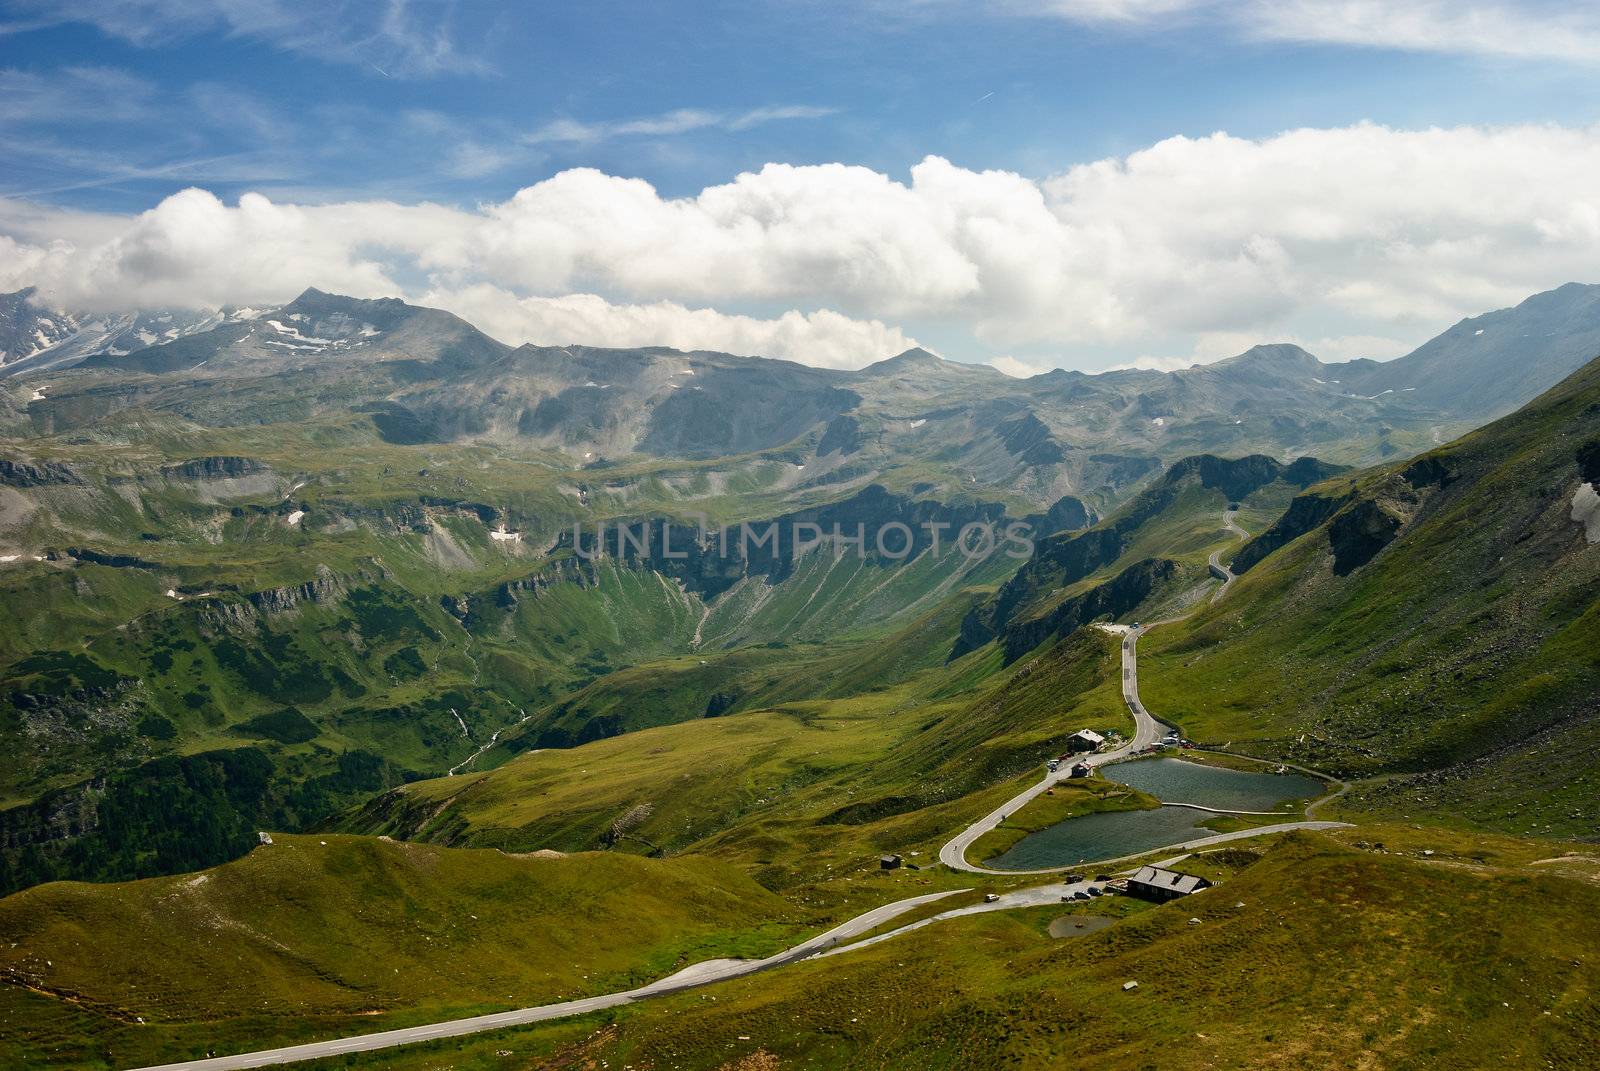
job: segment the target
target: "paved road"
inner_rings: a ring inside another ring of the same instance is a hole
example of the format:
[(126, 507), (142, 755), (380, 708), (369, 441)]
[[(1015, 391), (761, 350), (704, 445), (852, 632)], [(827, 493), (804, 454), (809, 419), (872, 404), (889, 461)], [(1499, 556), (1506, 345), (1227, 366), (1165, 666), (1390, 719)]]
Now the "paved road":
[[(1116, 750), (1084, 756), (1081, 760), (1093, 767), (1103, 766), (1129, 757), (1160, 740), (1163, 735), (1163, 726), (1144, 707), (1138, 696), (1136, 646), (1140, 631), (1124, 626), (1098, 626), (1122, 635), (1122, 687), (1124, 699), (1135, 719), (1134, 737)], [(1070, 778), (1070, 769), (1046, 772), (1042, 780), (1024, 790), (959, 833), (940, 848), (940, 862), (954, 869), (974, 873), (1000, 875), (1016, 872), (995, 870), (972, 864), (966, 860), (966, 852), (979, 837), (998, 826), (1010, 814), (1054, 785)]]
[[(1212, 572), (1222, 583), (1212, 595), (1210, 601), (1214, 603), (1221, 599), (1230, 588), (1236, 577), (1229, 567), (1222, 564), (1220, 560), (1222, 549), (1211, 553), (1208, 559), (1208, 564)], [(1244, 540), (1250, 534), (1236, 524), (1237, 511), (1230, 508), (1223, 512), (1223, 529), (1234, 535), (1237, 540)]]
[(918, 907), (965, 890), (957, 889), (917, 896), (875, 908), (782, 953), (760, 960), (714, 960), (699, 964), (635, 990), (443, 1022), (242, 1054), (158, 1065), (137, 1071), (234, 1071), (375, 1050), (552, 1020), (634, 1003), (643, 999), (692, 989), (814, 957)]
[(979, 903), (938, 913), (864, 940), (829, 950), (820, 954), (824, 957), (851, 952), (902, 936), (938, 921), (992, 911), (1047, 906), (1059, 903), (1081, 890), (1086, 890), (1093, 886), (1104, 888), (1102, 883), (1086, 881), (1073, 883), (1054, 883), (1000, 894), (996, 901)]

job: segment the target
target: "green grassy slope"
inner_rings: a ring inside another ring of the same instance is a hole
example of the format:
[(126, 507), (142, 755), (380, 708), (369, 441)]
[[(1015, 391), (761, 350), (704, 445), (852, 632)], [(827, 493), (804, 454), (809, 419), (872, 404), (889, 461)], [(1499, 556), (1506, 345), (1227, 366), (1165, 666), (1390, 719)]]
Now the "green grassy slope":
[[(1115, 640), (1097, 630), (1086, 630), (1005, 671), (997, 670), (993, 651), (915, 673), (896, 684), (846, 697), (786, 701), (766, 709), (638, 731), (573, 748), (526, 753), (491, 771), (405, 785), (344, 816), (340, 828), (448, 843), (574, 850), (610, 845), (628, 851), (702, 851), (752, 864), (774, 888), (814, 880), (827, 867), (858, 869), (874, 866), (877, 851), (932, 849), (949, 830), (983, 812), (987, 800), (1061, 750), (1067, 735), (1085, 726), (1128, 733), (1132, 728), (1117, 692)], [(854, 653), (865, 666), (878, 665), (878, 654), (868, 646)], [(841, 660), (833, 669), (841, 680), (852, 676)]]
[(1229, 598), (1184, 623), (1156, 631), (1142, 646), (1141, 687), (1150, 708), (1182, 724), (1189, 736), (1352, 774), (1400, 773), (1418, 776), (1357, 788), (1350, 803), (1383, 811), (1479, 822), (1502, 828), (1600, 836), (1592, 759), (1600, 692), (1600, 550), (1571, 517), (1574, 493), (1600, 474), (1592, 462), (1600, 436), (1600, 364), (1596, 362), (1518, 413), (1409, 463), (1335, 479), (1298, 498), (1282, 521), (1238, 554), (1245, 571)]
[(409, 1070), (447, 1065), (462, 1071), (509, 1067), (620, 1066), (702, 1069), (1049, 1067), (1138, 1071), (1352, 1067), (1383, 1069), (1548, 1067), (1573, 1071), (1587, 1067), (1600, 1038), (1600, 941), (1588, 921), (1600, 906), (1600, 885), (1540, 868), (1352, 850), (1323, 837), (1300, 835), (1212, 891), (1180, 902), (1136, 913), (1093, 935), (1054, 940), (1044, 932), (1063, 907), (953, 920), (865, 950), (579, 1021), (395, 1051), (336, 1065)]
[(705, 859), (649, 860), (616, 853), (538, 859), (332, 835), (317, 837), (280, 835), (242, 859), (198, 874), (119, 885), (60, 883), (36, 887), (0, 902), (0, 1064), (7, 1066), (119, 1066), (265, 1042), (371, 1030), (628, 988), (707, 958), (769, 954), (798, 938), (803, 915), (732, 868)]

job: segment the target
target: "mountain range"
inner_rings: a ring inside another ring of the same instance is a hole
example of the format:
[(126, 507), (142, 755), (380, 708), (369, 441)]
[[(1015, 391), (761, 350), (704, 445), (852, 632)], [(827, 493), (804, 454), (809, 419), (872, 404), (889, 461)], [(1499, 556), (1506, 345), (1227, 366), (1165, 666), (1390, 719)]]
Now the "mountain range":
[[(453, 315), (389, 300), (357, 300), (310, 290), (279, 310), (231, 310), (153, 330), (136, 326), (171, 314), (131, 313), (119, 334), (81, 328), (79, 319), (35, 309), (24, 292), (6, 297), (8, 369), (41, 394), (22, 411), (14, 402), (9, 427), (19, 434), (65, 434), (94, 426), (127, 409), (169, 414), (205, 426), (238, 426), (359, 416), (386, 442), (403, 445), (480, 443), (549, 451), (552, 462), (583, 469), (643, 458), (725, 462), (718, 479), (746, 479), (753, 464), (788, 465), (787, 485), (846, 489), (872, 482), (947, 496), (983, 491), (1036, 511), (1070, 496), (1101, 514), (1169, 462), (1193, 453), (1307, 455), (1355, 465), (1413, 453), (1519, 405), (1580, 364), (1600, 336), (1600, 287), (1572, 285), (1460, 324), (1400, 360), (1326, 365), (1295, 345), (1262, 345), (1228, 360), (1180, 371), (1048, 372), (1023, 381), (915, 349), (852, 373), (707, 352), (502, 345)], [(26, 347), (55, 337), (43, 325), (68, 336), (35, 353)]]

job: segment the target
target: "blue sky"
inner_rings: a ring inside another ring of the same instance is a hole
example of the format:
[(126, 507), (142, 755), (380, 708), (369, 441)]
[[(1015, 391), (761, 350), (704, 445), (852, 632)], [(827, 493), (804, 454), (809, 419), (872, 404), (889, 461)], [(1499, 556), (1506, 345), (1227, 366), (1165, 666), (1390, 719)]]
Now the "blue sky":
[[(0, 5), (0, 188), (15, 239), (38, 247), (55, 212), (64, 235), (83, 211), (107, 228), (197, 186), (231, 206), (252, 190), (278, 204), (437, 203), (471, 213), (576, 167), (648, 182), (666, 203), (772, 165), (854, 165), (907, 185), (913, 168), (932, 155), (964, 173), (1006, 170), (1041, 186), (1081, 164), (1122, 159), (1173, 139), (1225, 132), (1250, 147), (1292, 130), (1347, 131), (1364, 122), (1397, 132), (1550, 128), (1586, 134), (1600, 110), (1600, 24), (1575, 5), (1294, 0), (1272, 5), (1185, 0), (1056, 0), (1052, 3), (829, 3), (806, 0), (682, 5), (607, 1), (513, 5), (441, 2), (303, 5), (225, 0), (18, 0)], [(590, 294), (635, 306), (667, 301), (765, 320), (832, 309), (894, 328), (966, 360), (1008, 355), (1033, 367), (1222, 356), (1204, 345), (1277, 328), (1282, 336), (1409, 344), (1434, 320), (1527, 288), (1557, 283), (1582, 252), (1564, 248), (1543, 276), (1534, 264), (1512, 278), (1487, 277), (1402, 315), (1301, 304), (1285, 311), (1266, 293), (1247, 295), (1234, 319), (1193, 316), (1132, 333), (1124, 326), (1007, 329), (996, 323), (1014, 296), (996, 291), (997, 304), (840, 296), (836, 281), (741, 288), (651, 286), (596, 267), (564, 279), (508, 280), (482, 267), (438, 273), (440, 254), (408, 252), (383, 267), (412, 296), (493, 285), (520, 299)], [(1101, 299), (1063, 291), (1064, 300), (1132, 302), (1127, 287)], [(1336, 168), (1350, 140), (1317, 150)], [(1250, 233), (1229, 237), (1254, 259)], [(1273, 219), (1254, 229), (1277, 241)]]

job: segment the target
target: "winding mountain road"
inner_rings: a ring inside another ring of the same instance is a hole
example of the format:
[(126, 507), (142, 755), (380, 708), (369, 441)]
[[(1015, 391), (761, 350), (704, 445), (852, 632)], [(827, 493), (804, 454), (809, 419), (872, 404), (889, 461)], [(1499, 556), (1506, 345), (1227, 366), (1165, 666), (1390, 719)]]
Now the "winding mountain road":
[[(1212, 595), (1210, 601), (1214, 603), (1221, 599), (1229, 589), (1237, 577), (1229, 567), (1221, 563), (1222, 549), (1210, 553), (1208, 564), (1211, 571), (1222, 583)], [(1237, 510), (1230, 508), (1223, 512), (1223, 529), (1234, 535), (1237, 542), (1248, 538), (1248, 533), (1236, 523)]]
[[(1053, 884), (1006, 892), (995, 901), (948, 910), (859, 942), (851, 940), (917, 908), (966, 890), (956, 889), (907, 898), (872, 909), (788, 950), (760, 960), (713, 960), (696, 964), (660, 980), (632, 990), (430, 1024), (252, 1052), (148, 1066), (135, 1071), (235, 1071), (352, 1054), (554, 1020), (635, 1003), (649, 998), (680, 992), (814, 958), (837, 955), (898, 937), (943, 919), (987, 911), (1048, 905), (1090, 883), (1071, 886)], [(1137, 641), (1149, 627), (1183, 619), (1183, 614), (1139, 628), (1113, 625), (1098, 626), (1122, 636), (1122, 694), (1135, 720), (1134, 738), (1113, 751), (1086, 756), (1082, 760), (1096, 767), (1126, 759), (1160, 740), (1164, 725), (1146, 710), (1138, 694)], [(940, 862), (959, 871), (1012, 877), (1062, 872), (1073, 866), (1024, 871), (998, 871), (968, 864), (964, 853), (979, 836), (998, 825), (1003, 818), (1063, 778), (1053, 772), (955, 836), (940, 849)], [(1297, 829), (1322, 829), (1343, 826), (1344, 822), (1297, 821), (1220, 834), (1166, 847), (1183, 853), (1227, 842)], [(1209, 561), (1223, 583), (1213, 601), (1231, 585), (1234, 575), (1222, 565), (1217, 551)], [(1224, 512), (1224, 527), (1242, 539), (1247, 534), (1233, 522), (1234, 510)], [(1097, 862), (1097, 866), (1148, 856), (1153, 850)]]
[[(1081, 759), (1093, 768), (1128, 759), (1161, 739), (1164, 723), (1150, 714), (1139, 697), (1137, 651), (1138, 638), (1151, 628), (1183, 620), (1197, 611), (1191, 611), (1137, 627), (1103, 624), (1096, 627), (1121, 635), (1122, 695), (1136, 723), (1133, 739), (1113, 751), (1090, 755)], [(1070, 773), (1046, 772), (1045, 777), (965, 829), (940, 848), (940, 862), (953, 869), (985, 875), (1006, 876), (1057, 873), (1079, 868), (1081, 864), (1022, 871), (995, 870), (968, 862), (966, 852), (979, 837), (1000, 825), (1008, 815), (1061, 781), (1070, 779)], [(1191, 850), (1232, 840), (1294, 830), (1337, 828), (1344, 823), (1307, 820), (1275, 824), (1169, 846), (1174, 849)], [(1221, 549), (1210, 554), (1207, 565), (1223, 583), (1209, 600), (1214, 603), (1232, 584), (1236, 576), (1220, 562)], [(1222, 528), (1241, 541), (1249, 534), (1235, 523), (1237, 511), (1230, 507), (1222, 514)]]

